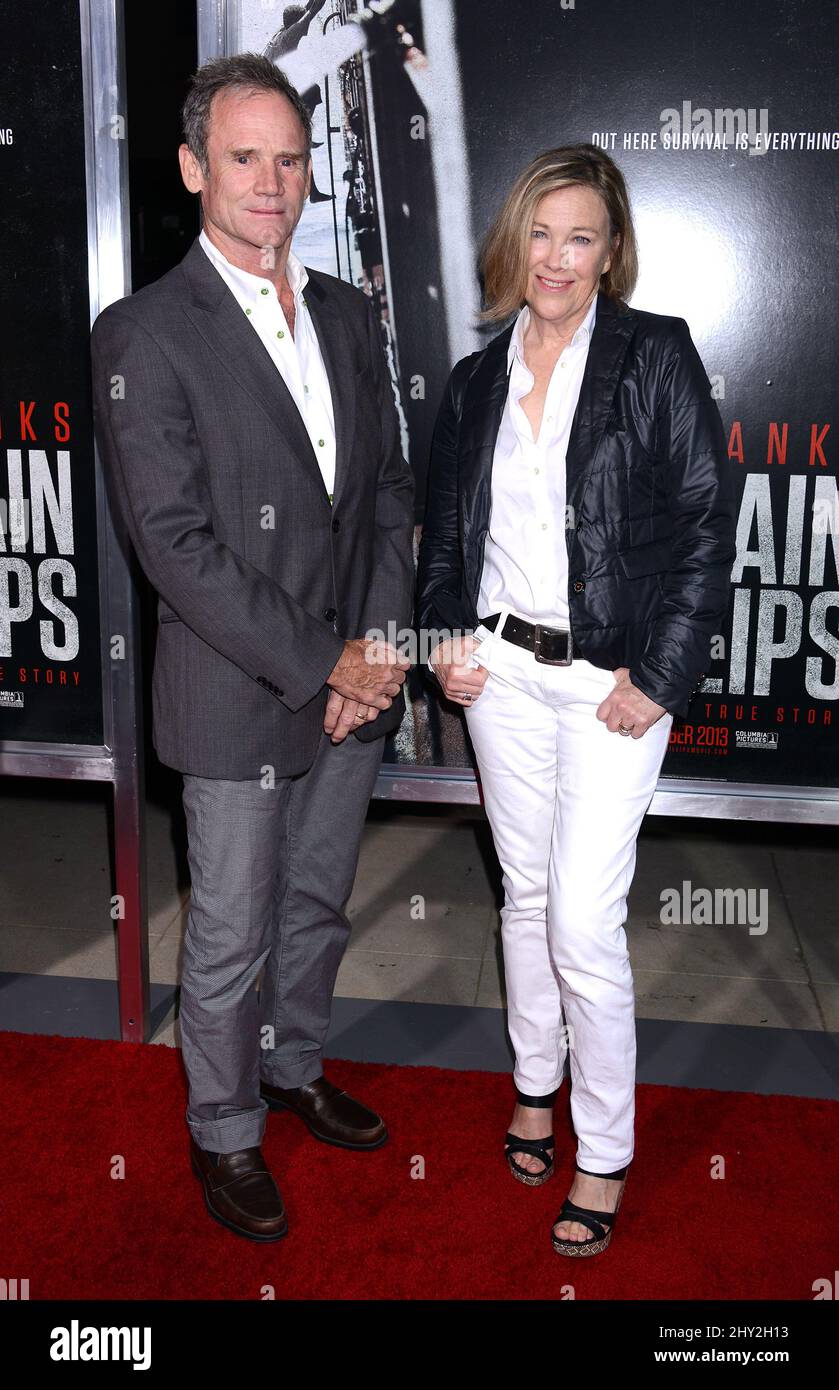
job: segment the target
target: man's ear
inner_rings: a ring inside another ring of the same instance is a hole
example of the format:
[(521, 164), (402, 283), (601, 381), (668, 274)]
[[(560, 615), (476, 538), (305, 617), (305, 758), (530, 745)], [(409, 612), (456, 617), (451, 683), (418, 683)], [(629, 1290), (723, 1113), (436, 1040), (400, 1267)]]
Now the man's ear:
[(204, 185), (204, 177), (198, 161), (186, 143), (182, 143), (179, 147), (178, 154), (182, 179), (187, 189), (192, 193), (200, 193)]

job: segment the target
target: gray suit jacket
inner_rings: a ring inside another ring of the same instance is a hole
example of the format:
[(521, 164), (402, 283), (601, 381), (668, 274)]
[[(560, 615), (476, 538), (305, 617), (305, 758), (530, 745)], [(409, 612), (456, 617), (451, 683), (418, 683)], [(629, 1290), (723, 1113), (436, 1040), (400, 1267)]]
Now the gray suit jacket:
[[(302, 418), (269, 353), (196, 239), (183, 261), (158, 281), (103, 310), (92, 331), (94, 416), (97, 438), (112, 501), (159, 599), (157, 645), (153, 676), (153, 742), (160, 761), (186, 773), (234, 780), (260, 777), (267, 765), (280, 777), (305, 771), (315, 758), (328, 692), (325, 682), (342, 651), (343, 639), (411, 624), (413, 585), (413, 476), (401, 453), (397, 413), (375, 316), (364, 293), (336, 278), (311, 269), (305, 297), (320, 343), (331, 387), (337, 440), (334, 498), (331, 506)], [(390, 708), (352, 737), (377, 738), (397, 728), (405, 709), (402, 693)]]

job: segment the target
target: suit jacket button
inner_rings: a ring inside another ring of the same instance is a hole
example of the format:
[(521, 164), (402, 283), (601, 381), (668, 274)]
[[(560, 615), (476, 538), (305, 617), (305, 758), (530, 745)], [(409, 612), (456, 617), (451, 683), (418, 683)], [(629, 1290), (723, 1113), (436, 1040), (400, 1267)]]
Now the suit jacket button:
[(584, 581), (577, 579), (579, 580), (574, 581), (573, 588), (574, 592), (579, 593), (583, 592), (585, 589), (585, 585)]
[(337, 610), (334, 608), (329, 608), (324, 611), (324, 618), (329, 621), (334, 621), (337, 615)]

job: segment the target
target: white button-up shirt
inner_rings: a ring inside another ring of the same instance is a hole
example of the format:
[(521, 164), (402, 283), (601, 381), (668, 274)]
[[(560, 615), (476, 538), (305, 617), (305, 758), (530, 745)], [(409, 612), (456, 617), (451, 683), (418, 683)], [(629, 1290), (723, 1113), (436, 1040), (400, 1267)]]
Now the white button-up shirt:
[[(489, 528), (486, 536), (478, 602), (479, 619), (499, 612), (504, 619), (508, 612), (531, 622), (564, 629), (569, 628), (567, 543), (566, 538), (566, 453), (596, 317), (596, 294), (585, 318), (555, 364), (548, 387), (538, 438), (534, 441), (532, 428), (520, 402), (533, 388), (535, 379), (524, 358), (524, 338), (531, 316), (526, 304), (517, 317), (508, 350), (509, 387), (493, 455)], [(480, 624), (474, 634), (482, 643), (480, 664), (492, 667), (492, 655), (502, 638), (497, 635), (500, 623), (493, 633)]]
[(294, 338), (290, 331), (275, 287), (267, 277), (253, 274), (233, 265), (217, 248), (202, 229), (198, 237), (201, 246), (226, 283), (262, 341), (295, 401), (308, 433), (331, 501), (334, 490), (336, 447), (333, 406), (330, 387), (316, 332), (303, 298), (303, 291), (308, 281), (307, 271), (297, 256), (289, 249), (285, 276), (294, 296), (296, 312)]
[(518, 316), (508, 349), (509, 388), (494, 451), (491, 482), (491, 509), (480, 584), (478, 608), (479, 618), (505, 610), (529, 621), (567, 629), (569, 625), (566, 525), (566, 452), (589, 349), (596, 312), (596, 295), (584, 320), (556, 362), (548, 385), (538, 439), (534, 440), (532, 428), (520, 400), (534, 388), (534, 377), (524, 358), (524, 337), (530, 321), (530, 309), (525, 305)]

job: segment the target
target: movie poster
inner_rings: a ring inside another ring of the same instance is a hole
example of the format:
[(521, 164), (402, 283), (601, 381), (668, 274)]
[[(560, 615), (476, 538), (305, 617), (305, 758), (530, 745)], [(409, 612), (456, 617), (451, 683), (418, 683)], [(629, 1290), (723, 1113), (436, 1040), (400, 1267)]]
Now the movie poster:
[(21, 23), (21, 5), (2, 0), (0, 10), (3, 39), (3, 98), (0, 110), (0, 180), (3, 190), (3, 213), (0, 219), (0, 334), (0, 740), (100, 745), (103, 740), (95, 475), (90, 397), (88, 255), (80, 28), (78, 0), (53, 0), (49, 6), (26, 6), (26, 23)]
[[(796, 0), (768, 10), (748, 0), (713, 0), (687, 9), (668, 0), (457, 0), (397, 0), (359, 43), (352, 2), (292, 6), (239, 0), (231, 46), (269, 53), (308, 95), (315, 122), (315, 179), (320, 201), (305, 210), (294, 245), (305, 262), (352, 280), (376, 300), (421, 512), (430, 435), (445, 379), (454, 361), (485, 342), (488, 330), (475, 326), (477, 247), (516, 172), (538, 152), (559, 144), (593, 140), (614, 155), (629, 183), (640, 247), (641, 272), (633, 305), (687, 320), (723, 418), (738, 500), (738, 553), (732, 572), (731, 607), (689, 716), (675, 721), (663, 777), (789, 786), (836, 786), (839, 770), (835, 720), (839, 687), (839, 509), (833, 424), (837, 353), (834, 189), (837, 165), (835, 20), (818, 0)], [(414, 672), (409, 683), (409, 709), (392, 756), (399, 762), (449, 768), (469, 765), (463, 725)]]

